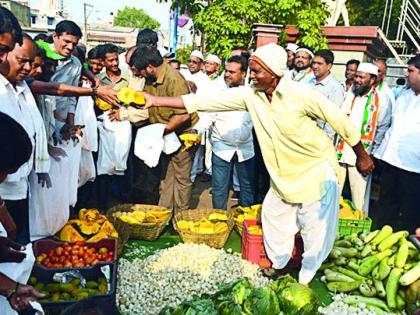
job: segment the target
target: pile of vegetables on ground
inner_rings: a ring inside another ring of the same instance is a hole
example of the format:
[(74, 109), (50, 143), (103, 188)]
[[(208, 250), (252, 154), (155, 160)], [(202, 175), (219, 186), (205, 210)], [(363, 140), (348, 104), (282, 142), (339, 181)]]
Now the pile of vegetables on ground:
[(416, 281), (420, 278), (420, 253), (416, 248), (407, 238), (409, 233), (405, 231), (394, 232), (391, 226), (385, 226), (381, 229), (370, 233), (353, 234), (339, 238), (335, 243), (334, 247), (328, 259), (321, 267), (329, 290), (338, 293), (347, 293), (351, 295), (342, 299), (345, 304), (363, 305), (379, 314), (392, 312), (397, 313), (406, 310), (409, 315), (420, 306), (418, 298), (419, 286)]
[(86, 241), (87, 242), (97, 242), (103, 239), (110, 238), (118, 238), (118, 233), (111, 222), (108, 221), (107, 217), (101, 214), (98, 209), (88, 209), (83, 208), (79, 212), (78, 218), (70, 220), (67, 223), (58, 234), (61, 241), (70, 242)]
[(215, 249), (203, 244), (188, 244), (179, 244), (171, 248), (159, 250), (152, 255), (144, 259), (137, 258), (132, 260), (120, 259), (118, 269), (118, 275), (117, 302), (122, 314), (158, 314), (165, 306), (176, 307), (184, 301), (192, 300), (196, 297), (205, 294), (211, 295), (216, 293), (221, 285), (246, 277), (255, 288), (268, 286), (269, 280), (262, 276), (258, 266), (242, 259), (238, 254), (230, 254), (223, 250)]
[(244, 278), (221, 286), (219, 290), (214, 294), (210, 295), (202, 295), (192, 300), (183, 303), (175, 307), (167, 307), (158, 314), (162, 315), (197, 314), (218, 315), (216, 314), (229, 315), (253, 314), (276, 315), (288, 314), (313, 315), (318, 314), (319, 300), (317, 295), (309, 288), (296, 282), (291, 276), (284, 276), (274, 281), (273, 281), (262, 287), (254, 287), (248, 279)]

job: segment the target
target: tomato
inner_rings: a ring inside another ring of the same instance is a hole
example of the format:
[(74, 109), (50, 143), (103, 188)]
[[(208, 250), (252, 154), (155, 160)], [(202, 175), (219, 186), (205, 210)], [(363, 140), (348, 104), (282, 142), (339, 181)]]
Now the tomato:
[(112, 257), (108, 257), (103, 261), (107, 262), (111, 262), (112, 261)]
[(56, 255), (61, 256), (63, 254), (64, 250), (64, 248), (60, 246), (56, 248), (55, 251)]
[(113, 251), (109, 251), (109, 255), (112, 257), (114, 257), (114, 255)]
[(68, 257), (70, 256), (70, 252), (68, 250), (64, 250), (63, 255), (63, 256)]
[(65, 262), (64, 265), (65, 268), (71, 268), (72, 267), (72, 263), (70, 262)]

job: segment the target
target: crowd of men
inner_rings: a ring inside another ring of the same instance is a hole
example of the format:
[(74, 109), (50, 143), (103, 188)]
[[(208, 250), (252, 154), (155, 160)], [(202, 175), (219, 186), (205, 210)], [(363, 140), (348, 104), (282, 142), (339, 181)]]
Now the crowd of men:
[[(0, 262), (31, 260), (30, 241), (56, 234), (70, 217), (72, 208), (96, 207), (105, 212), (114, 203), (136, 203), (157, 204), (176, 211), (190, 208), (192, 187), (196, 180), (210, 180), (213, 208), (227, 209), (231, 184), (241, 206), (248, 206), (263, 202), (262, 222), (267, 253), (275, 269), (282, 269), (290, 258), (295, 234), (300, 231), (306, 247), (299, 282), (308, 283), (330, 251), (336, 234), (338, 218), (338, 199), (348, 178), (351, 198), (357, 208), (369, 210), (369, 205), (373, 170), (381, 172), (379, 200), (372, 215), (377, 225), (389, 224), (412, 232), (420, 225), (416, 197), (420, 183), (420, 55), (408, 60), (406, 81), (392, 90), (386, 82), (387, 63), (381, 59), (371, 62), (347, 61), (344, 81), (338, 82), (331, 73), (335, 55), (329, 50), (314, 51), (289, 43), (285, 49), (273, 43), (260, 47), (251, 54), (244, 48), (233, 49), (229, 58), (224, 61), (211, 53), (204, 57), (201, 51), (192, 51), (185, 69), (172, 55), (162, 55), (159, 50), (157, 33), (147, 29), (139, 32), (136, 45), (123, 52), (111, 43), (97, 46), (88, 51), (80, 41), (82, 33), (78, 25), (68, 19), (58, 23), (52, 35), (33, 38), (22, 32), (15, 16), (0, 6), (0, 136), (2, 156), (0, 166)], [(0, 268), (0, 295), (0, 300), (17, 311), (27, 308), (29, 301), (42, 296), (26, 283), (25, 276), (7, 274)], [(145, 92), (146, 106), (122, 104), (116, 94), (124, 88)], [(179, 140), (185, 134), (196, 136), (197, 142), (192, 147)]]

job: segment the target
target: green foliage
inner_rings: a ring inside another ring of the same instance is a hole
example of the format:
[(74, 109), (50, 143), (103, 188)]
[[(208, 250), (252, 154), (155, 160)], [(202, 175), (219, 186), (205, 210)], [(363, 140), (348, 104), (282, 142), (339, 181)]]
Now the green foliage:
[[(207, 1), (207, 6), (199, 5), (199, 1), (189, 0), (179, 0), (178, 4), (181, 9), (188, 9), (194, 21), (195, 29), (200, 31), (205, 34), (206, 49), (218, 55), (228, 56), (231, 50), (235, 46), (250, 46), (252, 38), (251, 25), (257, 23), (280, 24), (285, 25), (292, 24), (296, 25), (301, 35), (297, 43), (304, 44), (316, 50), (327, 47), (326, 39), (321, 35), (321, 26), (325, 20), (327, 13), (321, 0), (263, 0), (259, 1), (249, 0), (219, 0)], [(156, 0), (162, 2), (167, 0)], [(282, 41), (285, 37), (281, 36)]]
[(176, 54), (176, 59), (180, 61), (182, 65), (187, 63), (192, 51), (192, 46), (186, 46), (185, 48), (181, 48), (177, 49)]
[[(386, 2), (385, 0), (348, 0), (346, 3), (349, 13), (350, 25), (362, 25), (381, 26)], [(398, 25), (398, 20), (401, 8), (402, 0), (394, 0), (392, 10), (392, 16), (390, 24), (390, 33), (389, 31), (390, 39), (394, 37), (396, 33)], [(340, 19), (338, 23), (342, 22)]]
[(118, 12), (114, 20), (114, 25), (117, 26), (132, 27), (141, 29), (148, 28), (153, 29), (157, 29), (160, 27), (160, 23), (156, 20), (149, 16), (143, 9), (139, 9), (132, 7), (127, 7), (127, 5), (124, 9), (116, 11)]

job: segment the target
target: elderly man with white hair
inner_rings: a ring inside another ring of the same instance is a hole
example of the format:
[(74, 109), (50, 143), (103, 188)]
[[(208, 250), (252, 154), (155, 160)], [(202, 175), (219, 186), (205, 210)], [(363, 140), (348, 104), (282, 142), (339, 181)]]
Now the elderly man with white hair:
[(212, 80), (216, 80), (219, 76), (218, 72), (221, 65), (221, 61), (220, 58), (213, 54), (208, 54), (205, 61), (205, 71), (208, 77)]
[[(352, 89), (352, 93), (347, 96), (342, 108), (349, 116), (354, 125), (360, 131), (362, 144), (369, 154), (374, 154), (380, 145), (391, 123), (392, 104), (390, 99), (385, 97), (381, 97), (379, 91), (375, 88), (375, 84), (378, 74), (378, 67), (371, 63), (360, 63), (357, 70)], [(338, 139), (336, 148), (343, 178), (349, 177), (349, 181), (352, 199), (353, 202), (358, 209), (368, 210), (369, 206), (370, 192), (370, 176), (364, 177), (356, 170), (356, 156), (351, 148), (342, 139)], [(344, 180), (341, 187), (344, 187)]]
[(268, 44), (258, 48), (250, 58), (249, 67), (253, 86), (233, 88), (216, 94), (185, 95), (181, 97), (157, 97), (146, 95), (146, 107), (155, 106), (170, 106), (176, 108), (186, 108), (188, 112), (245, 110), (249, 111), (270, 177), (271, 187), (263, 203), (262, 220), (265, 247), (274, 269), (280, 269), (286, 266), (291, 257), (296, 233), (300, 231), (305, 247), (299, 278), (299, 283), (308, 284), (332, 249), (337, 230), (340, 174), (334, 146), (325, 133), (317, 126), (316, 119), (322, 119), (328, 122), (334, 129), (353, 149), (357, 157), (356, 165), (363, 175), (369, 175), (375, 166), (360, 141), (360, 132), (353, 125), (348, 117), (335, 105), (314, 89), (308, 87), (303, 94), (301, 85), (284, 76), (287, 59), (286, 50), (275, 44)]

